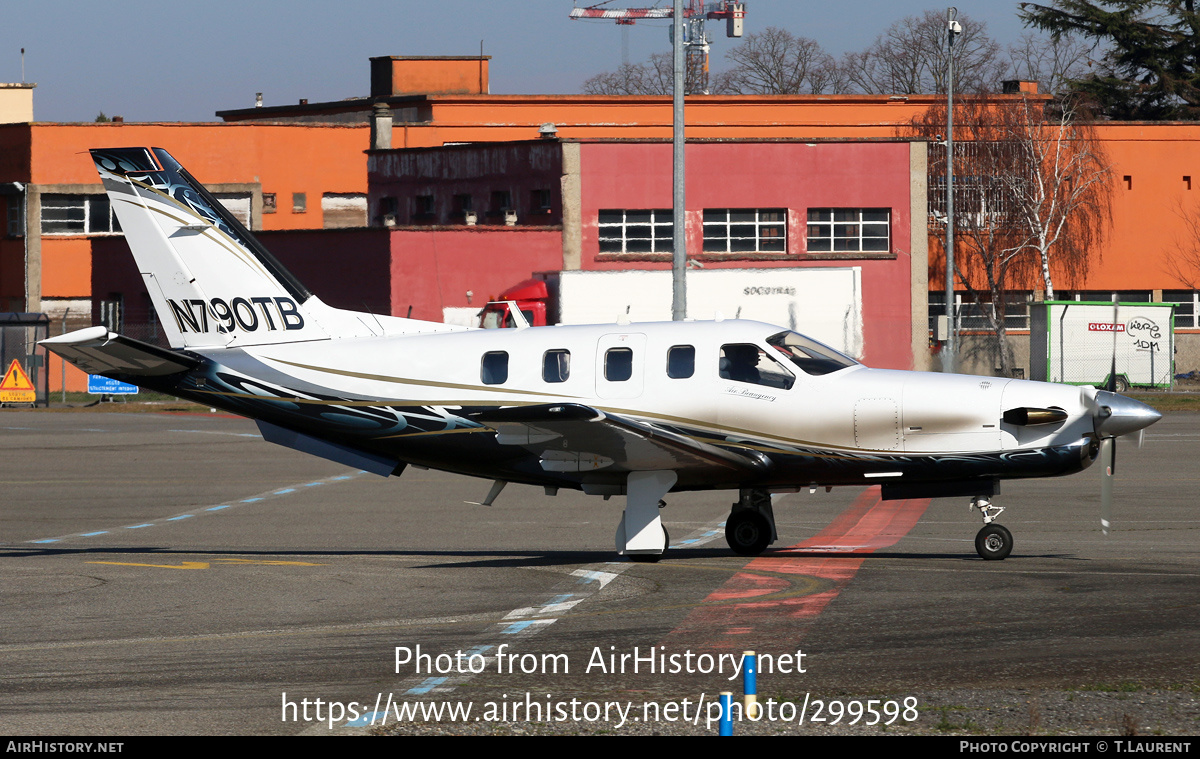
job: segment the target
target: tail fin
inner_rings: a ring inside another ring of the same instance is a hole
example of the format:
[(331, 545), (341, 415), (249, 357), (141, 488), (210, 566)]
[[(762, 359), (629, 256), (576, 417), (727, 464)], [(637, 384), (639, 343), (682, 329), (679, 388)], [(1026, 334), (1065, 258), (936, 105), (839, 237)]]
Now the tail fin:
[(330, 338), (316, 315), (334, 310), (324, 305), (252, 236), (213, 196), (164, 150), (157, 148), (92, 149), (91, 154), (172, 347), (187, 348), (263, 344)]

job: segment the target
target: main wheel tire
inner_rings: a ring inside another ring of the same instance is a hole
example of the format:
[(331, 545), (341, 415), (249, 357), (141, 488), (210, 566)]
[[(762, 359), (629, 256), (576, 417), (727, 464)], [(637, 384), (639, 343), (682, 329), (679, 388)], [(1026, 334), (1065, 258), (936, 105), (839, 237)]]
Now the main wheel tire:
[(984, 526), (976, 536), (975, 543), (978, 554), (985, 560), (1001, 560), (1005, 558), (1011, 553), (1014, 541), (1011, 532), (1001, 525), (993, 523)]
[(733, 512), (727, 520), (725, 534), (728, 545), (735, 553), (745, 556), (756, 556), (762, 553), (771, 542), (771, 526), (769, 520), (762, 514), (756, 511), (746, 509)]
[(1115, 379), (1114, 386), (1116, 393), (1126, 393), (1129, 389), (1129, 384), (1127, 379), (1123, 376), (1119, 376)]

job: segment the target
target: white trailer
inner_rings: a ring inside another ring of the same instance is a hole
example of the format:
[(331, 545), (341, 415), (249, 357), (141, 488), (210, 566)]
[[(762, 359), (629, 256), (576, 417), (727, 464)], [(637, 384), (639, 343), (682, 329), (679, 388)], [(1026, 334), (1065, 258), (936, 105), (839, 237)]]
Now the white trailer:
[(1031, 373), (1033, 379), (1061, 383), (1106, 386), (1112, 376), (1117, 390), (1123, 391), (1131, 387), (1170, 387), (1174, 369), (1174, 303), (1125, 303), (1065, 301), (1048, 301), (1033, 306), (1031, 312)]
[[(863, 357), (861, 267), (811, 267), (805, 268), (737, 269), (700, 269), (687, 272), (687, 314), (690, 319), (739, 318), (775, 324), (800, 332), (855, 358)], [(632, 322), (670, 321), (672, 316), (672, 271), (666, 270), (570, 271), (544, 274), (550, 294), (549, 323), (578, 324), (614, 322), (627, 319)]]

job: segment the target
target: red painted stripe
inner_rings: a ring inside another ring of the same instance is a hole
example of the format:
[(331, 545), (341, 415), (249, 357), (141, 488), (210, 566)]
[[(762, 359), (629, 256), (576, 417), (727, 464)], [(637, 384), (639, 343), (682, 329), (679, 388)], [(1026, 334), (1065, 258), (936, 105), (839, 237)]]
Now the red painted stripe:
[[(813, 620), (833, 601), (855, 576), (863, 561), (862, 556), (893, 545), (912, 530), (930, 503), (929, 499), (882, 502), (878, 486), (864, 491), (851, 505), (818, 534), (789, 548), (756, 558), (705, 599), (705, 606), (696, 609), (670, 635), (704, 634), (716, 648), (742, 648), (742, 636), (753, 636), (759, 623), (784, 617), (796, 620)], [(792, 588), (793, 583), (777, 575), (799, 575), (815, 578), (828, 588), (819, 592), (779, 598), (768, 597)], [(728, 603), (737, 599), (746, 599), (739, 603)]]

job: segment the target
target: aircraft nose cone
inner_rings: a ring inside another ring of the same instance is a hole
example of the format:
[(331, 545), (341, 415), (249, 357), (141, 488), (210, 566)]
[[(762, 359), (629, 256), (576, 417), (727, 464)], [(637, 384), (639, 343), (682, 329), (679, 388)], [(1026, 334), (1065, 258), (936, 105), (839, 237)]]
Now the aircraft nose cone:
[(1109, 391), (1097, 391), (1095, 399), (1096, 409), (1094, 413), (1096, 422), (1096, 432), (1103, 437), (1115, 437), (1134, 432), (1147, 427), (1159, 420), (1162, 416), (1160, 412), (1143, 403)]

